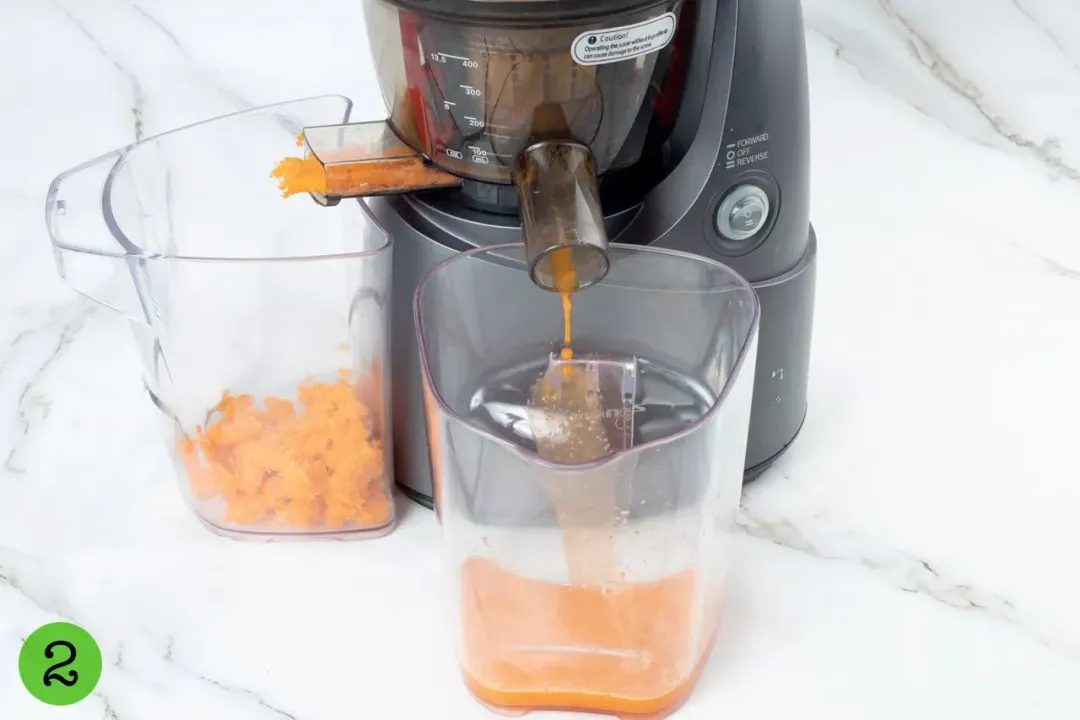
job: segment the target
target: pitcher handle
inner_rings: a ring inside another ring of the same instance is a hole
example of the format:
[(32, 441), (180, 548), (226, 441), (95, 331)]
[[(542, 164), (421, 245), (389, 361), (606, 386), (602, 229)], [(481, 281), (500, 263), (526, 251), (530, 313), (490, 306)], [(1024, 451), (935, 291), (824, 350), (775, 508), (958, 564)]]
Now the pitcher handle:
[[(131, 280), (143, 274), (142, 265), (146, 260), (125, 247), (112, 231), (103, 211), (103, 196), (111, 172), (128, 148), (123, 148), (92, 159), (61, 174), (51, 183), (46, 197), (45, 218), (58, 272), (70, 287), (78, 293), (139, 323), (150, 324), (148, 310), (140, 300), (139, 283)], [(129, 268), (135, 275), (122, 272)]]

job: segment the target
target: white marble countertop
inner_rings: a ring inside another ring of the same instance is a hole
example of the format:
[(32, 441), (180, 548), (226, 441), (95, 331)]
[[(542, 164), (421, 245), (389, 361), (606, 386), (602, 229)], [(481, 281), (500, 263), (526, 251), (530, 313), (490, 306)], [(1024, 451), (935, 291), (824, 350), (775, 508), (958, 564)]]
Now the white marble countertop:
[[(747, 490), (733, 564), (729, 613), (715, 656), (680, 718), (1080, 718), (1080, 92), (1080, 4), (1059, 0), (806, 0), (813, 125), (813, 218), (822, 244), (809, 412), (800, 440), (769, 474)], [(43, 195), (52, 177), (80, 161), (148, 135), (235, 109), (321, 93), (342, 93), (377, 112), (357, 0), (318, 0), (305, 6), (276, 0), (5, 0), (0, 7), (0, 126), (6, 138), (0, 201), (0, 717), (15, 720), (330, 720), (334, 718), (488, 717), (459, 684), (436, 592), (439, 533), (433, 514), (407, 504), (397, 532), (375, 543), (263, 545), (231, 542), (206, 533), (181, 501), (151, 419), (125, 323), (75, 297), (57, 277), (43, 222)], [(41, 705), (22, 690), (14, 667), (21, 639), (36, 626), (64, 617), (92, 630), (105, 652), (106, 670), (94, 696), (66, 709)]]

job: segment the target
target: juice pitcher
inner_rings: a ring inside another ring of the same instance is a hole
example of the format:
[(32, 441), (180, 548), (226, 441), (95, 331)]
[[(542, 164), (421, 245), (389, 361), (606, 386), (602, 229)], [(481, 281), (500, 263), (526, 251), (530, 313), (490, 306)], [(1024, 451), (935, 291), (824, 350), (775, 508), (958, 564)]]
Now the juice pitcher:
[(141, 353), (146, 394), (160, 412), (161, 432), (181, 480), (182, 493), (200, 519), (214, 531), (236, 537), (367, 536), (387, 533), (395, 523), (392, 483), (387, 316), (391, 278), (391, 242), (359, 201), (345, 202), (334, 208), (284, 200), (270, 172), (276, 159), (293, 149), (304, 126), (347, 122), (352, 106), (346, 97), (325, 96), (241, 112), (160, 135), (93, 159), (59, 176), (48, 190), (47, 221), (59, 272), (75, 290), (127, 316)]
[(562, 297), (520, 279), (529, 262), (526, 248), (507, 244), (460, 254), (432, 270), (416, 293), (415, 316), (422, 356), (426, 417), (436, 497), (453, 581), (450, 601), (462, 672), (471, 693), (498, 711), (579, 710), (629, 717), (664, 717), (686, 700), (709, 655), (721, 621), (730, 533), (740, 498), (756, 357), (759, 308), (756, 294), (744, 279), (720, 263), (683, 253), (613, 244), (611, 270), (599, 283)]

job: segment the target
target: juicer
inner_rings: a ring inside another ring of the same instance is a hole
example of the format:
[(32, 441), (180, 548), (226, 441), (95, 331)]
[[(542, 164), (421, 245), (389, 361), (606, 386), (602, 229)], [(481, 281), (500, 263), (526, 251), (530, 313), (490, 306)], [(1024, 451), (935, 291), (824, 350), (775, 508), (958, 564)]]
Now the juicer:
[(815, 290), (816, 238), (810, 220), (808, 97), (804, 29), (798, 0), (365, 0), (368, 40), (389, 115), (385, 122), (305, 128), (302, 145), (318, 179), (295, 185), (324, 205), (361, 197), (395, 241), (392, 301), (392, 406), (396, 482), (410, 498), (431, 507), (433, 495), (417, 341), (413, 331), (413, 297), (422, 278), (438, 264), (468, 249), (524, 241), (532, 282), (556, 291), (558, 253), (566, 253), (575, 272), (574, 290), (601, 279), (609, 268), (608, 242), (684, 251), (720, 260), (749, 281), (760, 299), (760, 333), (744, 479), (755, 478), (791, 445), (805, 418)]

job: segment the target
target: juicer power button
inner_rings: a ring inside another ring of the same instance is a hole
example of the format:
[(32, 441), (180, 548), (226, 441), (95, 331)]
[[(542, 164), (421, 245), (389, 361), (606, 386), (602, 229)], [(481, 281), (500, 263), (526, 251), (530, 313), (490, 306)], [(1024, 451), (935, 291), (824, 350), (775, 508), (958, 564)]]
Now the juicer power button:
[(770, 207), (769, 197), (763, 189), (751, 184), (744, 184), (736, 187), (729, 192), (716, 209), (716, 231), (725, 239), (731, 241), (741, 241), (753, 237), (764, 227), (768, 220)]

